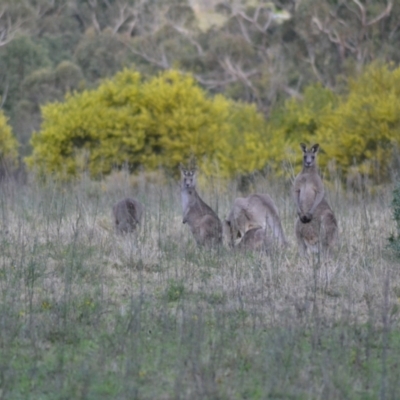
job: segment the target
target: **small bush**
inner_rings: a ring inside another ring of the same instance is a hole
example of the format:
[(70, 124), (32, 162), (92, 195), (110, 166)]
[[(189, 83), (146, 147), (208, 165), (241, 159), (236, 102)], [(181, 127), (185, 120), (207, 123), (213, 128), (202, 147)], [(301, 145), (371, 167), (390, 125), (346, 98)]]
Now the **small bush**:
[(2, 175), (12, 167), (16, 166), (18, 154), (18, 143), (16, 139), (12, 133), (12, 131), (7, 119), (2, 111), (0, 109), (0, 174)]
[(185, 292), (185, 288), (183, 283), (172, 280), (170, 280), (166, 289), (166, 297), (168, 302), (174, 302), (180, 300), (183, 296)]

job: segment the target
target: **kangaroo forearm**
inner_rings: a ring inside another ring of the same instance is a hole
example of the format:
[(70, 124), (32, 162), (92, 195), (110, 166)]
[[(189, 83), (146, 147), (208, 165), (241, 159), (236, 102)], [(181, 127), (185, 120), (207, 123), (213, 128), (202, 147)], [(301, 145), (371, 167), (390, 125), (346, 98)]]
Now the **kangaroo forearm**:
[(324, 196), (324, 192), (319, 192), (316, 197), (312, 206), (309, 211), (312, 215), (315, 211), (315, 210), (317, 207), (321, 202)]

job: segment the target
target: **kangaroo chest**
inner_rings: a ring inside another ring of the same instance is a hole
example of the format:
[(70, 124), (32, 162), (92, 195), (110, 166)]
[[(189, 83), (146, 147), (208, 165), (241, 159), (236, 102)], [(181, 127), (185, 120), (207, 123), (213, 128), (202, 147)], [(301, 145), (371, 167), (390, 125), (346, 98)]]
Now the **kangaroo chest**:
[(187, 190), (182, 190), (181, 193), (181, 197), (182, 209), (184, 213), (187, 208), (188, 208), (190, 200), (190, 196)]
[(198, 200), (198, 196), (195, 190), (193, 189), (183, 189), (181, 193), (181, 199), (183, 212), (185, 213), (190, 209), (197, 208)]
[(312, 205), (316, 197), (317, 193), (317, 189), (313, 180), (306, 176), (303, 176), (300, 181), (299, 200), (302, 209), (304, 210), (308, 210)]

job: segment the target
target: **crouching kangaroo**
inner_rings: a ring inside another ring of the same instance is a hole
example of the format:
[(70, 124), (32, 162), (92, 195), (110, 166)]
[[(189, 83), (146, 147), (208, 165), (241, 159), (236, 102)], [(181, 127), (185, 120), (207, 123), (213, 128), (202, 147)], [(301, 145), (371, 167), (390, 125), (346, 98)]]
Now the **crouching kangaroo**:
[(183, 213), (183, 222), (188, 224), (196, 242), (200, 246), (205, 246), (209, 247), (221, 244), (222, 242), (222, 224), (216, 213), (201, 199), (196, 190), (196, 171), (193, 169), (188, 170), (181, 167), (181, 197)]
[[(266, 194), (252, 194), (245, 198), (239, 198), (235, 199), (233, 206), (227, 218), (224, 222), (224, 235), (227, 239), (231, 248), (243, 243), (239, 248), (245, 246), (256, 249), (262, 246), (267, 246), (267, 243), (272, 244), (274, 240), (278, 243), (286, 246), (288, 243), (284, 234), (281, 223), (277, 207), (270, 196)], [(264, 236), (263, 242), (260, 241), (263, 234)]]
[(143, 212), (143, 205), (138, 201), (132, 198), (124, 198), (113, 205), (112, 212), (113, 210), (114, 223), (116, 231), (119, 234), (129, 233), (135, 231), (141, 220)]
[(266, 230), (260, 227), (256, 227), (246, 231), (244, 235), (240, 240), (235, 246), (234, 248), (240, 251), (245, 251), (243, 252), (250, 251), (269, 252), (273, 244), (273, 240), (269, 234)]
[(299, 251), (301, 255), (306, 255), (308, 250), (314, 253), (322, 252), (328, 254), (336, 242), (338, 235), (338, 231), (337, 222), (334, 214), (325, 197), (324, 185), (317, 169), (317, 155), (319, 148), (318, 144), (313, 145), (309, 150), (306, 145), (302, 143), (300, 145), (303, 152), (303, 169), (295, 178), (293, 186), (293, 194), (298, 216), (295, 225), (296, 238), (299, 246)]

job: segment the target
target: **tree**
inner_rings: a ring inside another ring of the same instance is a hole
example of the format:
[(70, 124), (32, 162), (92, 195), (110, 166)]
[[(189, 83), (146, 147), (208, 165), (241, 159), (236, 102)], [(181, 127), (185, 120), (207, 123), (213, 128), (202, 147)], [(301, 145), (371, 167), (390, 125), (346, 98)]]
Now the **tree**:
[(36, 69), (50, 67), (51, 63), (45, 49), (31, 40), (28, 36), (19, 36), (6, 46), (0, 48), (0, 91), (2, 98), (2, 104), (4, 109), (10, 113), (13, 105), (25, 95), (21, 90), (21, 82), (31, 73)]
[(80, 67), (88, 82), (95, 83), (101, 79), (112, 76), (118, 71), (125, 67), (129, 66), (129, 61), (127, 58), (127, 52), (121, 41), (108, 30), (98, 34), (94, 31), (89, 29), (82, 38), (76, 49), (74, 57), (76, 64)]

